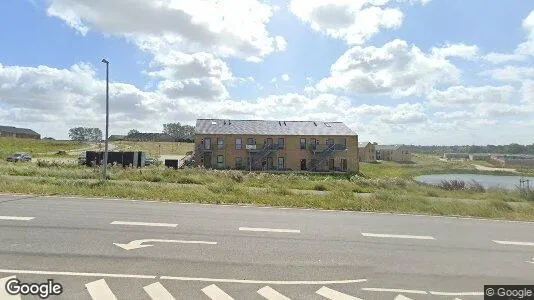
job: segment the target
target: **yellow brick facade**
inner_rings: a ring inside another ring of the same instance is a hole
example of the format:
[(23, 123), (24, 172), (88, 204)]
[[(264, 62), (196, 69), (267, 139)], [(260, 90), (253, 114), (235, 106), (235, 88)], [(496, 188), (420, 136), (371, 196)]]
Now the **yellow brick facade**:
[[(197, 135), (195, 139), (195, 161), (206, 168), (229, 169), (240, 169), (249, 170), (251, 166), (247, 163), (249, 158), (271, 140), (274, 145), (279, 145), (279, 139), (283, 137), (283, 148), (271, 151), (271, 153), (252, 167), (256, 170), (287, 170), (298, 171), (302, 170), (327, 171), (340, 171), (355, 172), (359, 171), (358, 148), (358, 136), (275, 136), (253, 135)], [(346, 150), (335, 151), (329, 155), (325, 162), (319, 165), (314, 170), (312, 161), (320, 156), (322, 151), (330, 146), (332, 142), (336, 145), (346, 145)], [(248, 151), (245, 146), (250, 143), (252, 138), (257, 150)], [(312, 145), (314, 138), (318, 142), (314, 153)], [(241, 139), (241, 149), (237, 146), (236, 139)], [(210, 144), (211, 149), (207, 150), (205, 144)], [(301, 138), (306, 143), (301, 145)], [(240, 159), (242, 164), (238, 165)]]

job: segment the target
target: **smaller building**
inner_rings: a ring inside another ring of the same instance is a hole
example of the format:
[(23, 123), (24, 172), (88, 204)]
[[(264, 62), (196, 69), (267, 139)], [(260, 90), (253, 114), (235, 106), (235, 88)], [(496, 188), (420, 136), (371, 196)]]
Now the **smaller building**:
[(375, 145), (369, 142), (360, 142), (362, 143), (358, 143), (358, 153), (359, 161), (362, 162), (376, 162), (376, 152)]
[(472, 154), (469, 154), (469, 160), (476, 161), (488, 161), (490, 158), (490, 154), (486, 153), (476, 153)]
[(20, 128), (9, 126), (0, 126), (0, 137), (7, 137), (20, 138), (35, 139), (39, 139), (42, 137), (38, 133), (30, 129), (24, 128)]
[(108, 139), (110, 141), (121, 141), (125, 139), (126, 137), (126, 135), (110, 135)]
[(126, 136), (123, 140), (128, 141), (135, 141), (154, 142), (174, 142), (178, 141), (172, 136), (168, 134), (164, 133), (142, 133), (138, 132), (138, 133), (131, 134)]
[(402, 145), (375, 145), (376, 153), (376, 159), (386, 161), (405, 162), (409, 162), (412, 160), (411, 153), (408, 148)]
[(444, 153), (443, 156), (443, 158), (448, 160), (452, 159), (461, 160), (468, 160), (470, 157), (468, 153)]
[(499, 154), (491, 155), (489, 159), (490, 162), (501, 167), (534, 167), (534, 155), (515, 155)]

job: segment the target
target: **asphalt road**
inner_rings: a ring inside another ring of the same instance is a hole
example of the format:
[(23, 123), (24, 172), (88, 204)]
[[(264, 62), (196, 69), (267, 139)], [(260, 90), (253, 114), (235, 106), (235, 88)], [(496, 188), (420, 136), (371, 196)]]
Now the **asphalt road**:
[[(0, 195), (0, 281), (13, 276), (26, 283), (41, 282), (51, 279), (63, 286), (63, 293), (50, 299), (243, 299), (481, 299), (484, 284), (534, 284), (534, 223), (368, 213), (170, 203), (123, 200)], [(8, 299), (3, 283), (0, 287), (0, 299)], [(21, 299), (39, 299), (23, 295)]]

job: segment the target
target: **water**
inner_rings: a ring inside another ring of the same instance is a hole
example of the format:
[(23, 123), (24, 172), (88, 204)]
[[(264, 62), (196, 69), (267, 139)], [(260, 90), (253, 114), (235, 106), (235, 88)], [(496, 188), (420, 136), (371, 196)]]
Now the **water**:
[[(414, 179), (419, 182), (436, 185), (440, 183), (443, 180), (461, 180), (467, 183), (472, 182), (470, 181), (475, 180), (486, 188), (496, 188), (513, 189), (517, 186), (519, 186), (520, 176), (507, 176), (491, 175), (469, 174), (435, 174), (431, 175), (424, 175), (415, 177)], [(530, 180), (530, 186), (533, 187), (534, 185), (534, 177), (523, 177)]]

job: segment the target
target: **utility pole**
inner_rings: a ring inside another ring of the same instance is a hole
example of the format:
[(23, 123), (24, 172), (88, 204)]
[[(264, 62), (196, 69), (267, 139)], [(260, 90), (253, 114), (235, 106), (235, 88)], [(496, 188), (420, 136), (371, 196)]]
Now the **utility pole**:
[(107, 181), (107, 175), (108, 153), (108, 146), (109, 124), (109, 63), (106, 59), (102, 59), (102, 62), (106, 64), (106, 117), (105, 138), (105, 145), (103, 163), (103, 181)]

